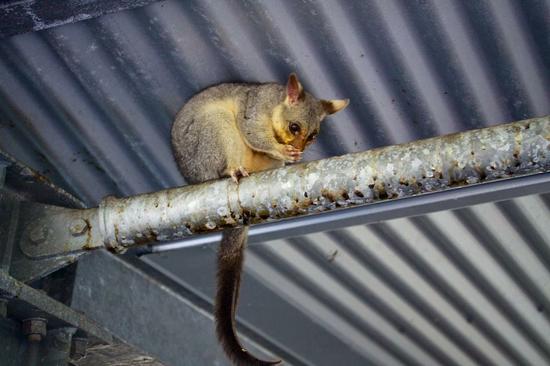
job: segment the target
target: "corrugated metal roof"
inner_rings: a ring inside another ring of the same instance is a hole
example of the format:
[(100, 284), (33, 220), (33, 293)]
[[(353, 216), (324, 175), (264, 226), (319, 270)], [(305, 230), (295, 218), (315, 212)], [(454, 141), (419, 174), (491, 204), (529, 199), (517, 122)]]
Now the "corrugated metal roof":
[[(171, 122), (184, 101), (206, 86), (227, 81), (284, 81), (290, 71), (297, 71), (307, 89), (320, 97), (350, 97), (352, 105), (326, 122), (318, 142), (305, 157), (313, 159), (526, 118), (550, 114), (550, 1), (541, 1), (299, 1), (167, 1), (43, 31), (19, 35), (0, 42), (0, 148), (38, 170), (92, 206), (108, 193), (122, 196), (183, 184), (172, 158), (168, 141)], [(243, 328), (294, 364), (467, 365), (544, 365), (550, 363), (550, 234), (548, 227), (550, 197), (531, 196), (507, 202), (475, 207), (267, 243), (249, 249), (240, 309)], [(213, 294), (214, 266), (212, 248), (193, 248), (145, 259), (210, 302)]]

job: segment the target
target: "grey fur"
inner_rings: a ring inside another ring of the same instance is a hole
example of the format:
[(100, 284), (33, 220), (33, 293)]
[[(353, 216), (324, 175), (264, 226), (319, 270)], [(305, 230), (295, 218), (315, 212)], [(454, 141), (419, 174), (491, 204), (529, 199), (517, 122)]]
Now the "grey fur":
[[(214, 113), (209, 114), (202, 112), (204, 106), (211, 102), (225, 98), (233, 95), (243, 107), (246, 100), (246, 94), (253, 86), (246, 84), (222, 84), (204, 90), (191, 98), (178, 113), (172, 128), (172, 146), (175, 158), (181, 173), (189, 184), (197, 183), (222, 177), (227, 164), (220, 134), (221, 131), (226, 131), (222, 124), (227, 122), (228, 116), (218, 115)], [(239, 136), (234, 136), (235, 140), (240, 140)]]

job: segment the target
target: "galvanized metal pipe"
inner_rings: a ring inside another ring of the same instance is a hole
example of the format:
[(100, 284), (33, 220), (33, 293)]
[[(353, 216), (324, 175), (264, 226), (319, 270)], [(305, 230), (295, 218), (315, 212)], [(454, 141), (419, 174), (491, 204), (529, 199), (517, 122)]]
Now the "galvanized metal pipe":
[[(218, 231), (225, 227), (278, 221), (282, 219), (330, 211), (359, 206), (357, 210), (375, 208), (369, 204), (420, 195), (427, 198), (426, 193), (441, 192), (455, 187), (476, 186), (480, 183), (499, 181), (503, 183), (509, 178), (550, 172), (550, 116), (538, 118), (482, 129), (475, 130), (311, 162), (253, 174), (236, 184), (230, 178), (124, 198), (106, 197), (97, 208), (83, 210), (36, 204), (22, 207), (21, 218), (23, 229), (19, 248), (30, 258), (57, 258), (69, 255), (77, 256), (83, 251), (107, 246), (114, 251), (122, 251), (131, 246), (186, 238), (195, 234)], [(524, 187), (544, 187), (549, 179), (531, 179)], [(320, 215), (306, 218), (317, 222), (316, 229), (323, 225)], [(354, 210), (340, 211), (343, 216), (352, 214)], [(502, 192), (510, 192), (510, 187), (501, 187)], [(434, 195), (441, 198), (447, 194)], [(292, 220), (291, 225), (301, 220)], [(396, 204), (407, 201), (399, 200)]]
[[(248, 233), (248, 244), (254, 244), (270, 240), (283, 239), (319, 232), (335, 230), (350, 226), (374, 223), (398, 218), (421, 215), (444, 210), (452, 210), (488, 202), (507, 200), (522, 196), (546, 193), (550, 193), (550, 173), (540, 173), (493, 181), (488, 183), (471, 185), (437, 192), (437, 194), (423, 194), (397, 200), (389, 200), (375, 204), (362, 205), (342, 210), (334, 210), (318, 215), (309, 215), (252, 226)], [(179, 240), (141, 247), (136, 253), (140, 255), (163, 252), (209, 244), (219, 243), (221, 239), (221, 232), (202, 235), (197, 235)]]
[(483, 129), (475, 130), (306, 163), (254, 174), (241, 180), (238, 185), (227, 179), (119, 199), (107, 198), (100, 205), (98, 215), (100, 233), (107, 246), (115, 250), (122, 250), (130, 246), (158, 241), (180, 239), (192, 235), (245, 224), (253, 224), (350, 207), (445, 190), (451, 188), (550, 171), (550, 116), (542, 117)]

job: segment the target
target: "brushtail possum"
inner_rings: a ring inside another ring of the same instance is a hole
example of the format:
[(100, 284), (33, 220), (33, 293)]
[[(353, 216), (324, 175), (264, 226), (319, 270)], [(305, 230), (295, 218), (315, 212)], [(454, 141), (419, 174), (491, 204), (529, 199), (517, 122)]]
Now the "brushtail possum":
[[(223, 177), (232, 177), (237, 184), (239, 178), (253, 172), (280, 167), (286, 163), (299, 161), (305, 148), (313, 142), (318, 134), (321, 121), (328, 115), (338, 112), (348, 105), (349, 100), (319, 100), (304, 90), (295, 73), (289, 76), (286, 86), (274, 83), (255, 84), (245, 83), (229, 83), (210, 87), (192, 97), (183, 107), (177, 115), (171, 131), (173, 152), (180, 171), (188, 183), (192, 184)], [(227, 355), (235, 365), (272, 365), (281, 361), (264, 361), (257, 359), (242, 347), (236, 335), (235, 318), (244, 254), (247, 238), (247, 227), (224, 230), (218, 252), (217, 292), (215, 299), (215, 320), (217, 337)]]

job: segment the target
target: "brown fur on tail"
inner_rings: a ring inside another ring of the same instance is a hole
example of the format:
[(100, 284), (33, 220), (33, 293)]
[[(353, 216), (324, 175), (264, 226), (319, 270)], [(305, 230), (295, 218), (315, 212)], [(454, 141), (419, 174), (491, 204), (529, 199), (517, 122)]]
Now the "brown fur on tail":
[(245, 350), (241, 345), (236, 335), (235, 322), (235, 316), (238, 300), (240, 281), (244, 257), (244, 250), (246, 245), (248, 228), (227, 229), (223, 232), (222, 239), (219, 247), (218, 254), (217, 290), (215, 302), (215, 315), (217, 336), (225, 352), (235, 365), (240, 366), (264, 366), (277, 364), (281, 361), (265, 361), (257, 359)]

